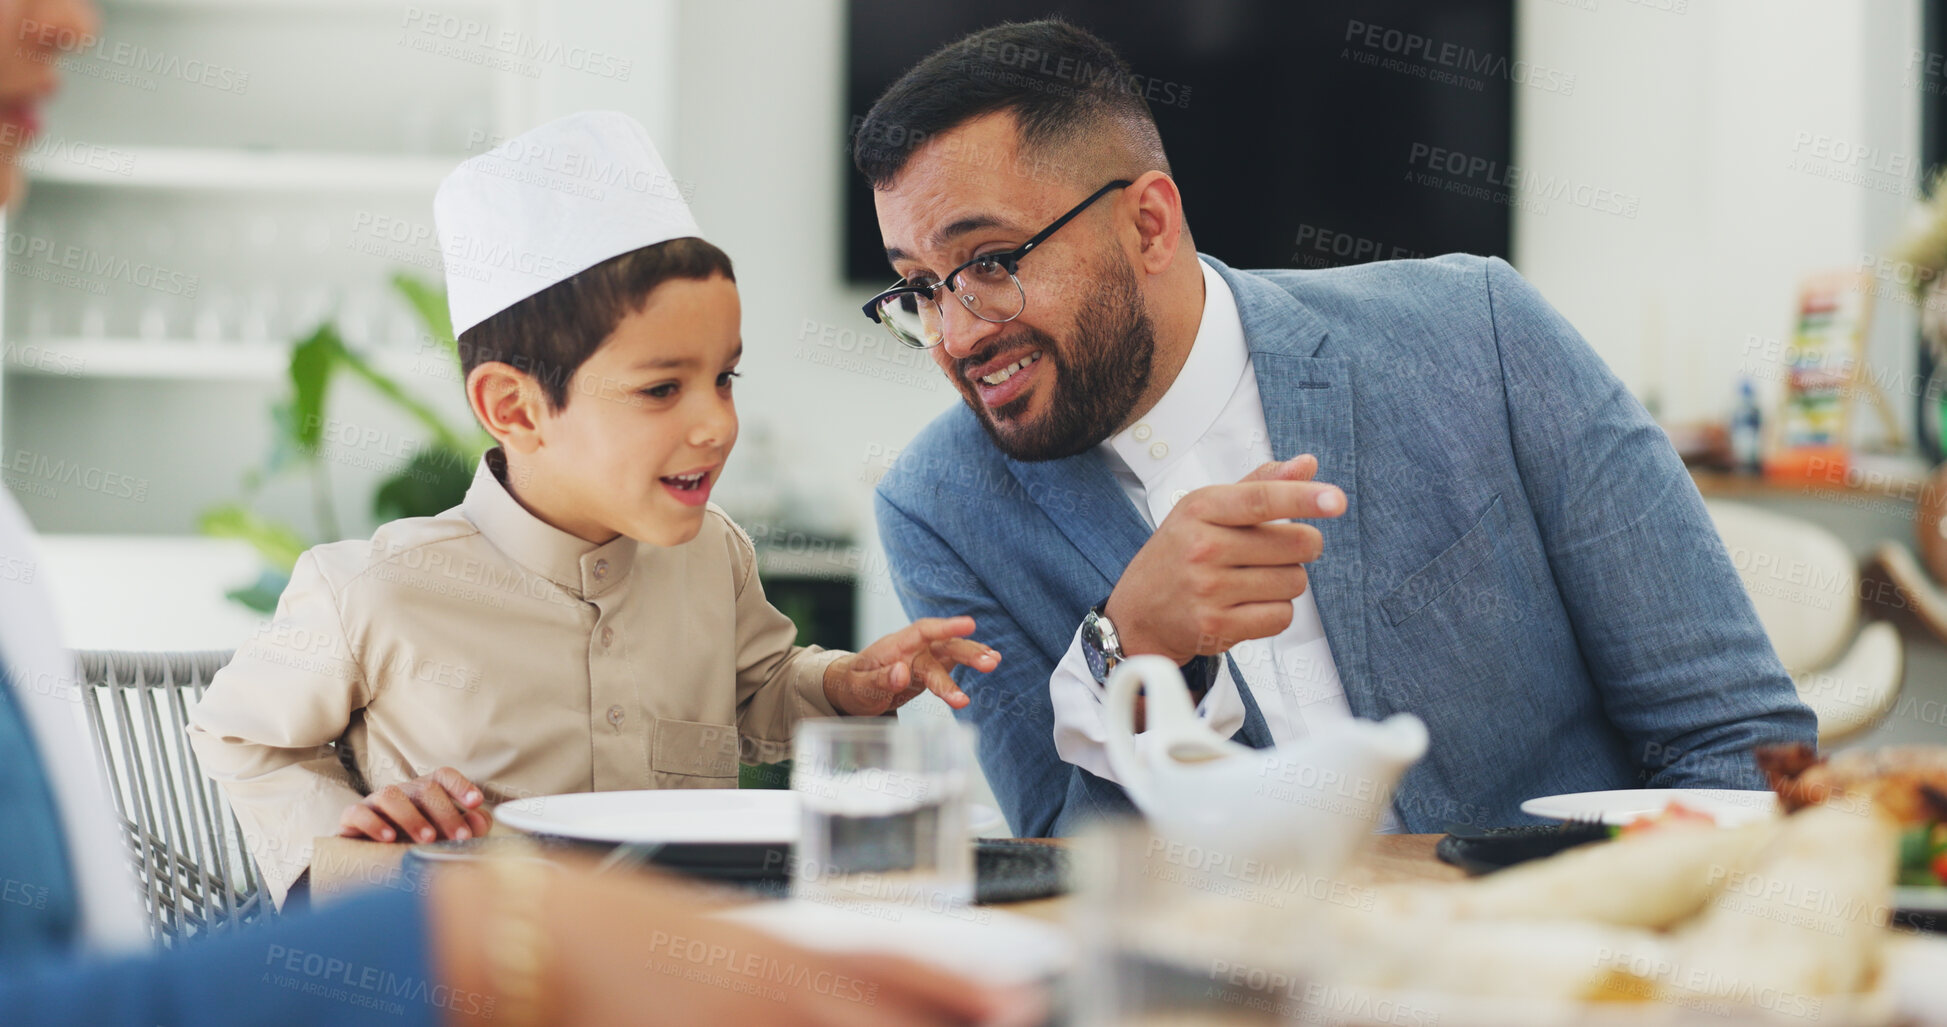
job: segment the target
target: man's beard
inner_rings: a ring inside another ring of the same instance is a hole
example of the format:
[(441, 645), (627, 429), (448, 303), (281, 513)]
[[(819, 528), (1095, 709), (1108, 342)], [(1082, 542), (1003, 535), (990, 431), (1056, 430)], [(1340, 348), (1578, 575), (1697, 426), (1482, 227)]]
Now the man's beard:
[[(1128, 417), (1148, 385), (1154, 353), (1154, 326), (1142, 304), (1133, 270), (1115, 261), (1077, 314), (1073, 339), (1063, 346), (1044, 333), (1025, 326), (986, 349), (984, 353), (958, 362), (960, 390), (997, 447), (1012, 459), (1034, 462), (1060, 459), (1082, 453), (1106, 440)], [(977, 366), (1003, 348), (1027, 341), (1053, 366), (1056, 392), (1047, 398), (1047, 409), (1038, 422), (1026, 423), (1013, 419), (1023, 415), (1029, 396), (999, 406), (1000, 424), (965, 377), (964, 368)]]

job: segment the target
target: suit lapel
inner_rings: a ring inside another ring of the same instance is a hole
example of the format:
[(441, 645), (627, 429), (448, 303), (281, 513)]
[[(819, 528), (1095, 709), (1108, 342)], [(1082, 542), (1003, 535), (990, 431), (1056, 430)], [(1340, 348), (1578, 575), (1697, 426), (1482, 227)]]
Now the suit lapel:
[(1120, 487), (1098, 451), (1093, 449), (1076, 456), (1054, 461), (1028, 462), (1006, 459), (1012, 473), (1073, 546), (1104, 576), (1104, 596), (1151, 534), (1151, 529)]
[(1371, 718), (1376, 716), (1371, 689), (1365, 687), (1366, 625), (1363, 604), (1363, 569), (1359, 525), (1361, 510), (1353, 420), (1353, 387), (1349, 370), (1340, 359), (1254, 352), (1252, 357), (1275, 459), (1284, 460), (1303, 453), (1315, 454), (1319, 466), (1318, 479), (1340, 486), (1347, 498), (1347, 511), (1338, 517), (1310, 520), (1323, 536), (1323, 557), (1308, 566), (1308, 577), (1337, 669), (1354, 715)]
[(1310, 452), (1318, 458), (1320, 479), (1340, 486), (1347, 498), (1347, 511), (1339, 517), (1310, 521), (1323, 535), (1323, 557), (1308, 567), (1308, 577), (1338, 673), (1354, 715), (1371, 718), (1381, 715), (1367, 681), (1367, 646), (1360, 522), (1361, 508), (1354, 422), (1355, 386), (1351, 367), (1341, 358), (1318, 355), (1329, 333), (1323, 321), (1279, 286), (1212, 261), (1236, 295), (1275, 460)]

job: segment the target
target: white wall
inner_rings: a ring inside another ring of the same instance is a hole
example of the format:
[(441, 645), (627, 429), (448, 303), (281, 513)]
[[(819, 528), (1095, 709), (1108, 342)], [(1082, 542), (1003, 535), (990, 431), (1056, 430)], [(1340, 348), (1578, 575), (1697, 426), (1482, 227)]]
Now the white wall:
[[(693, 208), (701, 228), (735, 260), (744, 309), (745, 377), (738, 385), (746, 441), (768, 429), (774, 439), (775, 466), (799, 498), (798, 520), (865, 539), (868, 555), (878, 551), (871, 534), (870, 492), (889, 455), (959, 397), (928, 357), (892, 342), (858, 311), (873, 290), (845, 285), (841, 268), (842, 175), (850, 175), (844, 103), (844, 7), (840, 0), (683, 0), (678, 26), (678, 107), (672, 173), (694, 185)], [(869, 640), (903, 623), (876, 554), (867, 557), (860, 635)], [(759, 451), (741, 444), (728, 467), (722, 502), (734, 513), (757, 504), (740, 501), (762, 467)]]
[[(1598, 3), (1522, 0), (1518, 8), (1518, 54), (1577, 76), (1569, 96), (1516, 87), (1516, 165), (1641, 197), (1634, 220), (1556, 202), (1544, 213), (1517, 211), (1514, 223), (1514, 262), (1576, 325), (1639, 397), (1659, 399), (1666, 418), (1721, 416), (1730, 406), (1738, 374), (1771, 370), (1748, 340), (1783, 340), (1792, 325), (1797, 282), (1810, 272), (1855, 266), (1892, 246), (1915, 190), (1919, 160), (1917, 88), (1903, 74), (1919, 36), (1919, 5), (1911, 0), (1834, 3), (1812, 0), (1602, 0)], [(1913, 311), (1895, 296), (1881, 301), (1868, 359), (1878, 368), (1907, 372), (1913, 364)], [(1830, 137), (1826, 147), (1869, 148), (1857, 166), (1819, 158), (1820, 137)], [(1860, 181), (1835, 180), (1794, 166), (1798, 160), (1817, 170), (1855, 173)], [(1894, 399), (1910, 421), (1910, 397)]]

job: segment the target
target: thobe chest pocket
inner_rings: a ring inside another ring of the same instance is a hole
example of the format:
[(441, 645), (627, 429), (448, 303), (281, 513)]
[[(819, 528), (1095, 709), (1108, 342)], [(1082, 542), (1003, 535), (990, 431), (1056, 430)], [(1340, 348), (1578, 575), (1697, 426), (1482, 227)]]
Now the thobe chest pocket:
[(651, 766), (655, 772), (713, 778), (735, 778), (738, 768), (739, 737), (736, 725), (693, 722), (664, 718), (658, 720), (653, 736)]

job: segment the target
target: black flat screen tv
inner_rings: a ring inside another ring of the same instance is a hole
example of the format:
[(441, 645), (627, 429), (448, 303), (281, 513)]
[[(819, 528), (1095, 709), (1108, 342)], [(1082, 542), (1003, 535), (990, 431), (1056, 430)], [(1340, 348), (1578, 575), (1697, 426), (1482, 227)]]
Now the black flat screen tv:
[[(1515, 56), (1513, 0), (1071, 0), (1059, 3), (999, 0), (967, 4), (848, 0), (847, 124), (855, 127), (877, 97), (906, 69), (944, 43), (991, 24), (1060, 15), (1114, 44), (1140, 80), (1156, 117), (1199, 249), (1241, 268), (1321, 267), (1458, 251), (1507, 257), (1512, 209), (1506, 189), (1512, 154), (1512, 90), (1571, 87)], [(845, 189), (847, 278), (859, 285), (885, 285), (891, 281), (867, 185), (848, 162)]]

